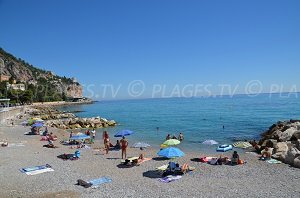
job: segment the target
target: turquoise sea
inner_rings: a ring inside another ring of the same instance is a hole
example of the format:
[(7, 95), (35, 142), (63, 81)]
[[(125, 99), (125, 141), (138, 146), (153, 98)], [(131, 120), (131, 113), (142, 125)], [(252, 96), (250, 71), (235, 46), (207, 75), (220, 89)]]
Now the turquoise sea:
[(167, 134), (178, 136), (179, 132), (183, 133), (185, 138), (183, 142), (178, 146), (184, 150), (193, 151), (214, 151), (217, 146), (209, 146), (200, 144), (204, 141), (212, 139), (222, 144), (226, 144), (231, 143), (237, 140), (250, 139), (258, 139), (261, 133), (268, 129), (274, 123), (280, 120), (300, 119), (300, 101), (297, 94), (264, 94), (257, 96), (252, 96), (242, 95), (201, 98), (178, 98), (156, 99), (125, 100), (111, 101), (102, 101), (89, 105), (80, 105), (61, 107), (60, 110), (69, 111), (82, 111), (75, 114), (80, 117), (90, 117), (99, 116), (117, 121), (119, 125), (116, 127), (97, 130), (97, 138), (101, 139), (103, 130), (108, 130), (113, 144), (117, 140), (112, 136), (120, 130), (127, 129), (134, 131), (135, 133), (128, 137), (130, 144), (140, 141), (146, 142), (156, 148), (163, 142)]

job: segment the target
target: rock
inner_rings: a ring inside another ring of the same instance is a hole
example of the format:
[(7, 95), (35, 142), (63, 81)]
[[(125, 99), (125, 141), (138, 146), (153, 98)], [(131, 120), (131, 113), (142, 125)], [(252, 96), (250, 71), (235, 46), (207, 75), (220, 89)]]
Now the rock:
[(80, 118), (81, 119), (79, 119), (75, 122), (81, 126), (84, 126), (85, 125), (85, 121), (84, 120)]
[(111, 126), (115, 126), (116, 124), (117, 123), (113, 120), (112, 120), (108, 122), (108, 125)]
[(297, 140), (295, 145), (298, 150), (300, 150), (300, 139), (298, 140)]
[(293, 147), (289, 149), (286, 156), (285, 157), (285, 163), (289, 164), (293, 166), (294, 164), (294, 159), (300, 156), (300, 152), (297, 148)]
[(74, 119), (70, 119), (69, 124), (70, 125), (75, 125), (77, 121)]
[(293, 135), (297, 130), (296, 128), (292, 127), (290, 128), (289, 128), (281, 133), (279, 136), (279, 141), (284, 142), (289, 141)]
[(278, 152), (283, 153), (287, 153), (288, 149), (289, 149), (287, 143), (283, 142), (278, 142), (276, 145), (275, 149), (275, 153), (280, 153)]
[(75, 126), (74, 124), (75, 128), (82, 128), (80, 124), (75, 124)]
[(269, 139), (266, 144), (267, 147), (271, 148), (275, 148), (277, 144), (277, 140), (273, 139)]
[(291, 141), (295, 141), (300, 140), (300, 130), (296, 131), (293, 135), (292, 134)]
[(299, 168), (300, 168), (300, 157), (298, 157), (294, 159), (294, 162), (293, 165), (294, 163), (294, 167)]

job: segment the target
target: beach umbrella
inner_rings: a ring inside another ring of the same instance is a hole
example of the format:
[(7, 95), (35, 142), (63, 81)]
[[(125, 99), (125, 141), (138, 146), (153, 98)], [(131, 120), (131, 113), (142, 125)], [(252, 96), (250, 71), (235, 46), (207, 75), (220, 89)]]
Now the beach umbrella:
[(163, 149), (158, 152), (157, 155), (160, 156), (164, 157), (169, 158), (181, 157), (185, 155), (184, 154), (180, 149), (172, 147), (168, 147), (168, 148)]
[(76, 134), (78, 135), (74, 135), (69, 139), (72, 140), (81, 140), (90, 139), (90, 136), (88, 136), (84, 134)]
[(207, 140), (203, 142), (201, 143), (203, 144), (210, 145), (214, 145), (219, 143), (214, 140)]
[(34, 123), (34, 124), (30, 126), (34, 127), (43, 127), (44, 125), (45, 124), (38, 122), (39, 123)]
[(253, 147), (252, 146), (249, 142), (243, 142), (239, 141), (241, 142), (236, 142), (232, 144), (234, 147), (239, 148), (244, 148), (244, 149), (249, 147)]
[(168, 139), (170, 140), (166, 140), (162, 145), (168, 146), (172, 146), (180, 144), (180, 141), (176, 139)]
[(121, 137), (130, 135), (134, 133), (133, 131), (127, 130), (123, 130), (118, 132), (113, 136), (116, 137)]
[(146, 143), (142, 142), (138, 142), (132, 145), (133, 148), (142, 148), (140, 149), (150, 147), (150, 145)]

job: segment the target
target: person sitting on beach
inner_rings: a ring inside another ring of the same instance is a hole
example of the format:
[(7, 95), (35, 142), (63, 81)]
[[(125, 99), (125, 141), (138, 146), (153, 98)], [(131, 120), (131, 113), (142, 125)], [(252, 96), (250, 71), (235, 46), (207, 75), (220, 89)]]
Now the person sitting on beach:
[(53, 141), (56, 141), (57, 140), (57, 136), (53, 135), (52, 131), (48, 136), (49, 139)]
[(138, 160), (140, 161), (144, 160), (144, 155), (142, 154), (140, 154)]
[(46, 146), (49, 148), (55, 148), (55, 147), (52, 140), (49, 138), (48, 139), (48, 144)]
[(262, 160), (267, 160), (271, 159), (271, 154), (268, 147), (264, 147), (266, 148), (260, 153), (262, 154), (260, 158)]
[(234, 151), (234, 152), (231, 159), (231, 165), (238, 165), (239, 160), (239, 156), (237, 152), (238, 151)]
[(183, 141), (184, 137), (182, 133), (180, 132), (179, 136), (178, 137), (179, 141)]
[(119, 140), (117, 140), (116, 145), (115, 144), (114, 149), (118, 150), (121, 149), (121, 145)]
[(167, 134), (166, 139), (167, 140), (171, 139), (171, 138), (170, 134)]
[(257, 142), (254, 140), (250, 142), (253, 147), (256, 151), (256, 152), (260, 152), (260, 148), (261, 149)]

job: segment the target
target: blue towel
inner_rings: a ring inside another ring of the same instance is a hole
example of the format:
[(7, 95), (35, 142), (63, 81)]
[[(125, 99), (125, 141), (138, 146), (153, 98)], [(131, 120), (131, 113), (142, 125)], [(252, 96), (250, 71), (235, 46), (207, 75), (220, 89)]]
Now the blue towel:
[(91, 180), (87, 183), (91, 183), (93, 186), (94, 187), (99, 186), (99, 185), (104, 183), (108, 183), (112, 182), (112, 179), (108, 177), (102, 177), (100, 178)]

